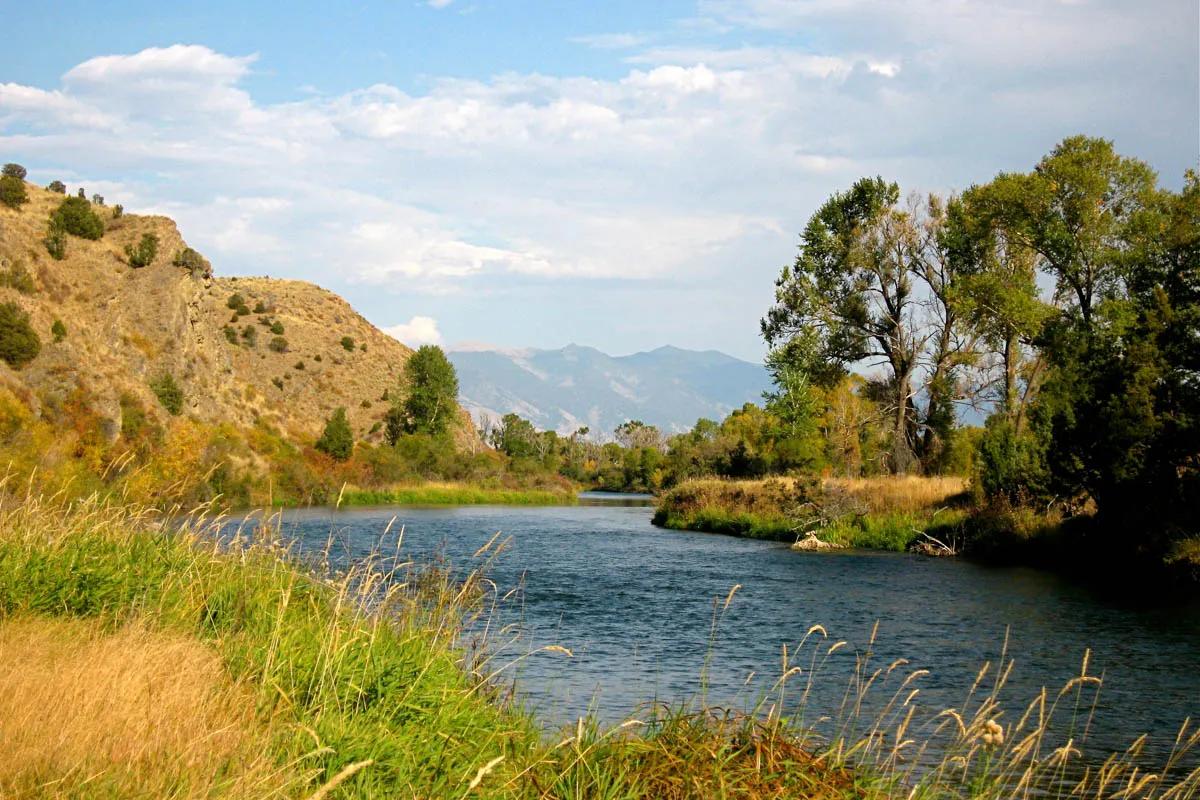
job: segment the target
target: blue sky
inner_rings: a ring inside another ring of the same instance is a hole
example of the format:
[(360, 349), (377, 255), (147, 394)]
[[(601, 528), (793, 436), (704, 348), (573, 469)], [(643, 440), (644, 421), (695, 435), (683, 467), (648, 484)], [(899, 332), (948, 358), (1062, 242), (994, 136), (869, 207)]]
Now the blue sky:
[(883, 174), (912, 192), (960, 190), (1001, 170), (1027, 169), (1059, 139), (1079, 131), (1114, 139), (1120, 151), (1147, 159), (1173, 187), (1200, 151), (1200, 23), (1195, 0), (945, 0), (730, 0), (550, 3), (461, 0), (281, 4), (221, 1), (202, 3), (2, 3), (7, 53), (0, 67), (0, 160), (24, 163), (39, 183), (60, 178), (140, 212), (169, 214), (222, 274), (261, 274), (312, 280), (344, 295), (373, 322), (408, 341), (554, 347), (575, 341), (619, 354), (669, 344), (762, 358), (756, 323), (770, 303), (775, 274), (794, 254), (797, 233), (819, 202), (863, 174)]

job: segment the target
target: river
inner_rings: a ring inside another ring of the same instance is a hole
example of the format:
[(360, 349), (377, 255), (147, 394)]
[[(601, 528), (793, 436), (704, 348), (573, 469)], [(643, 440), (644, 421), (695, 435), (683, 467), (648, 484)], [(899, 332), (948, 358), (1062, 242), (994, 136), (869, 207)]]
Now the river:
[[(385, 546), (392, 547), (402, 525), (404, 554), (417, 562), (442, 554), (458, 569), (474, 568), (472, 554), (498, 532), (510, 541), (487, 572), (502, 592), (517, 588), (500, 612), (501, 622), (520, 621), (520, 636), (497, 657), (497, 664), (546, 645), (560, 645), (573, 653), (535, 652), (510, 670), (523, 700), (551, 725), (564, 724), (590, 709), (610, 723), (646, 711), (638, 705), (654, 699), (676, 704), (706, 692), (709, 703), (748, 709), (780, 676), (783, 646), (792, 653), (814, 624), (824, 626), (829, 638), (813, 633), (796, 664), (806, 671), (791, 679), (788, 698), (797, 699), (807, 681), (814, 641), (823, 655), (836, 641), (846, 641), (817, 673), (805, 717), (836, 713), (846, 685), (878, 624), (871, 665), (885, 667), (900, 657), (910, 660), (893, 675), (891, 688), (908, 669), (929, 670), (915, 683), (926, 711), (961, 705), (982, 663), (997, 660), (1005, 641), (1015, 664), (1003, 695), (1008, 714), (1018, 714), (1043, 685), (1055, 691), (1079, 671), (1086, 650), (1091, 650), (1088, 673), (1104, 677), (1089, 740), (1092, 752), (1124, 748), (1137, 734), (1150, 733), (1148, 752), (1164, 756), (1184, 718), (1200, 711), (1200, 608), (1147, 604), (1115, 587), (1086, 587), (1044, 571), (878, 552), (803, 553), (776, 543), (654, 528), (649, 505), (628, 497), (625, 502), (591, 502), (572, 507), (493, 507), (314, 509), (287, 512), (283, 531), (310, 552), (324, 548), (331, 535), (342, 558), (360, 558), (376, 547), (391, 518), (397, 518)], [(734, 585), (741, 585), (725, 610), (725, 601)], [(884, 699), (891, 691), (886, 685), (872, 696)], [(724, 609), (713, 637), (715, 609)]]

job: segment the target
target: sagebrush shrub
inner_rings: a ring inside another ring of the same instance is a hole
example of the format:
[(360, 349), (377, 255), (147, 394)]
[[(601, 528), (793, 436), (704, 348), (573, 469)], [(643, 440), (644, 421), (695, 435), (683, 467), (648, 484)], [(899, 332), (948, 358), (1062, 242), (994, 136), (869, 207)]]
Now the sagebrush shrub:
[(0, 307), (0, 358), (14, 368), (19, 369), (37, 357), (41, 348), (41, 341), (31, 326), (28, 314), (14, 303), (2, 303)]
[(145, 233), (136, 246), (126, 244), (125, 251), (130, 266), (134, 268), (141, 268), (150, 265), (157, 255), (158, 245), (158, 237), (152, 233)]
[(84, 197), (67, 197), (51, 215), (51, 227), (57, 226), (67, 233), (86, 239), (97, 240), (101, 238), (104, 232), (104, 226), (102, 221)]
[(7, 174), (0, 177), (0, 202), (11, 208), (18, 209), (28, 201), (28, 194), (23, 180)]
[(180, 415), (183, 407), (184, 394), (172, 375), (167, 371), (149, 381), (149, 386), (166, 411), (174, 416)]

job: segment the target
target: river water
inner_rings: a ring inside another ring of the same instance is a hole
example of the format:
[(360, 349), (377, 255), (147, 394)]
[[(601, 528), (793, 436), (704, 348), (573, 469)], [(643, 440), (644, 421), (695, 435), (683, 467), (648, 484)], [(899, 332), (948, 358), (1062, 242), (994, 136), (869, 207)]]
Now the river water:
[[(534, 652), (504, 674), (515, 681), (520, 697), (551, 725), (566, 724), (590, 709), (611, 723), (646, 711), (640, 704), (656, 700), (676, 704), (705, 695), (709, 703), (749, 709), (779, 678), (784, 645), (792, 654), (814, 624), (824, 626), (829, 638), (813, 633), (793, 664), (804, 669), (790, 680), (785, 707), (802, 695), (813, 655), (845, 641), (815, 673), (804, 719), (837, 713), (845, 689), (878, 624), (869, 670), (908, 658), (873, 696), (881, 704), (909, 669), (930, 671), (914, 683), (926, 711), (961, 705), (983, 662), (997, 662), (1004, 645), (1015, 663), (1002, 696), (1010, 721), (1043, 686), (1054, 692), (1079, 671), (1086, 650), (1091, 651), (1087, 673), (1104, 677), (1088, 739), (1093, 752), (1121, 749), (1140, 733), (1150, 733), (1148, 752), (1165, 756), (1184, 717), (1200, 714), (1200, 608), (1148, 605), (1114, 587), (1085, 587), (1043, 571), (877, 552), (803, 553), (780, 544), (699, 533), (662, 530), (650, 525), (651, 507), (635, 498), (569, 507), (493, 507), (318, 509), (287, 512), (283, 531), (311, 553), (331, 540), (343, 559), (361, 558), (378, 546), (390, 519), (397, 518), (383, 545), (391, 549), (402, 526), (404, 554), (417, 562), (444, 555), (456, 569), (474, 569), (472, 554), (498, 532), (509, 542), (487, 571), (502, 593), (515, 589), (499, 613), (499, 623), (519, 621), (519, 636), (496, 657), (496, 665), (549, 644), (572, 652)], [(725, 609), (724, 603), (734, 585), (740, 586)]]

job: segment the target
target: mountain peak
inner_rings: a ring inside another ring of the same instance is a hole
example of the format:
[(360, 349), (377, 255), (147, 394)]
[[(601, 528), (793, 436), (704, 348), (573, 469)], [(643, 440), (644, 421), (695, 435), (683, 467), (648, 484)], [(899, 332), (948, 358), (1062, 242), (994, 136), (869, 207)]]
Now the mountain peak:
[(541, 428), (567, 433), (587, 424), (598, 438), (611, 438), (612, 429), (630, 419), (641, 419), (670, 433), (689, 429), (699, 417), (721, 418), (746, 402), (758, 400), (770, 382), (764, 367), (715, 351), (694, 351), (668, 345), (626, 356), (613, 357), (594, 348), (574, 342), (560, 349), (530, 351), (525, 358), (493, 350), (487, 353), (450, 352), (450, 357), (458, 370), (461, 402), (472, 412), (496, 416), (515, 412)]

